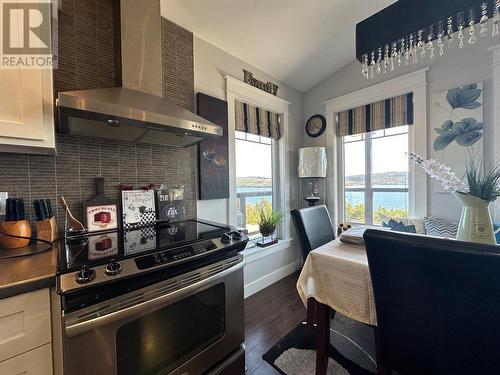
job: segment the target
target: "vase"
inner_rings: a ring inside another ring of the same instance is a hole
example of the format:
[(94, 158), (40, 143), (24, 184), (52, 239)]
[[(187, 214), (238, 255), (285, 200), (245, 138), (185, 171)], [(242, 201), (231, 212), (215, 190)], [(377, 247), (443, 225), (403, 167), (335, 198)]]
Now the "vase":
[(263, 237), (269, 237), (273, 235), (276, 229), (276, 226), (260, 226), (259, 229), (260, 232)]
[(454, 192), (453, 195), (463, 204), (463, 208), (459, 224), (456, 238), (459, 240), (464, 241), (492, 244), (496, 244), (496, 240), (493, 229), (493, 226), (489, 209), (490, 202), (484, 200), (469, 194)]

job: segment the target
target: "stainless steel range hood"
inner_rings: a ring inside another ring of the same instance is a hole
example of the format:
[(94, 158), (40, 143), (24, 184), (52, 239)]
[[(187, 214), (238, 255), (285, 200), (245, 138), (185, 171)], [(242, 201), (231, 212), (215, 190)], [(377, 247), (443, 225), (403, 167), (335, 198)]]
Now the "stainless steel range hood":
[(78, 135), (130, 141), (186, 147), (193, 145), (204, 139), (222, 135), (222, 128), (161, 97), (121, 87), (113, 88), (64, 92), (59, 93), (58, 106), (59, 106), (61, 131), (66, 134)]
[(61, 132), (68, 134), (183, 147), (189, 147), (205, 139), (222, 135), (222, 128), (162, 97), (161, 25), (160, 6), (159, 0), (121, 0), (122, 48), (122, 79), (125, 87), (121, 87), (65, 92), (58, 93), (58, 103)]

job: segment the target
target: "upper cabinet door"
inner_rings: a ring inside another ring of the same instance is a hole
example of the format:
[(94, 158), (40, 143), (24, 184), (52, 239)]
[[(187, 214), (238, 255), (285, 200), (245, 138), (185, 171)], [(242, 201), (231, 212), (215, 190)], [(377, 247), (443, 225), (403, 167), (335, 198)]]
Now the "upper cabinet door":
[(0, 71), (0, 100), (0, 135), (3, 137), (8, 137), (33, 140), (42, 140), (46, 137), (43, 125), (43, 91), (42, 70), (32, 70), (24, 69), (8, 70), (4, 69)]
[(0, 151), (34, 153), (55, 153), (55, 142), (53, 108), (53, 93), (52, 70), (50, 65), (41, 67), (33, 63), (28, 66), (24, 63), (20, 64), (9, 63), (5, 61), (39, 61), (39, 56), (47, 58), (51, 57), (52, 38), (51, 34), (52, 26), (51, 12), (54, 11), (52, 5), (38, 0), (34, 0), (29, 3), (18, 1), (2, 3), (1, 13), (3, 22), (9, 27), (2, 27), (2, 44), (0, 68)]

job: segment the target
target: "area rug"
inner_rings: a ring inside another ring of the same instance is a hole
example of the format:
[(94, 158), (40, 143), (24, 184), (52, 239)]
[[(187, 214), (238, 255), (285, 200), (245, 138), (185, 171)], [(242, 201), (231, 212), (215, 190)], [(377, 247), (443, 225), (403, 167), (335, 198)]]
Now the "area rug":
[[(335, 317), (330, 323), (330, 338), (328, 375), (372, 375), (376, 373), (375, 350), (373, 328), (347, 318), (337, 313)], [(314, 375), (316, 358), (315, 344), (316, 340), (315, 332), (310, 339), (306, 333), (306, 326), (302, 322), (263, 355), (263, 359), (270, 364), (282, 374), (291, 375)]]

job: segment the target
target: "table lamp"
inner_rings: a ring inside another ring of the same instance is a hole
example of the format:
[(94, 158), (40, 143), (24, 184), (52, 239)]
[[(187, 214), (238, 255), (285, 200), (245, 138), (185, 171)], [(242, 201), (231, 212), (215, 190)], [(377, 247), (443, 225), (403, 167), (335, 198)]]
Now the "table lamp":
[(299, 158), (298, 165), (298, 175), (299, 179), (310, 179), (308, 194), (304, 199), (308, 202), (309, 206), (315, 206), (320, 199), (319, 194), (319, 185), (316, 179), (319, 178), (326, 178), (327, 174), (327, 162), (326, 147), (309, 147), (305, 148), (300, 148), (298, 151)]

